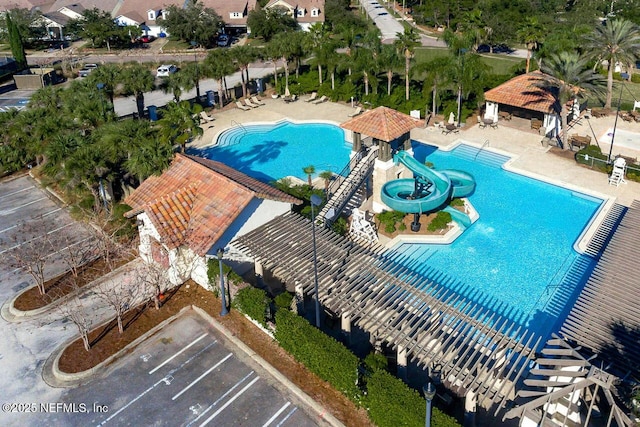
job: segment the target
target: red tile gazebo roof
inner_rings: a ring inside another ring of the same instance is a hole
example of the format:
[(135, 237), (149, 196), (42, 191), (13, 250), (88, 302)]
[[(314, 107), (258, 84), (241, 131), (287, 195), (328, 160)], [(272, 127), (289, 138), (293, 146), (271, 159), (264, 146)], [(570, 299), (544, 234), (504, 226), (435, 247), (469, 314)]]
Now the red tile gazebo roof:
[(421, 125), (422, 121), (400, 112), (383, 106), (380, 106), (373, 110), (367, 111), (356, 117), (341, 124), (340, 126), (345, 129), (372, 137), (379, 140), (390, 142), (407, 133), (412, 129)]
[(530, 73), (518, 76), (484, 93), (485, 101), (546, 113), (553, 112), (553, 105), (556, 101), (553, 95), (537, 87), (536, 84), (540, 83), (544, 78), (544, 74), (539, 71), (535, 71)]

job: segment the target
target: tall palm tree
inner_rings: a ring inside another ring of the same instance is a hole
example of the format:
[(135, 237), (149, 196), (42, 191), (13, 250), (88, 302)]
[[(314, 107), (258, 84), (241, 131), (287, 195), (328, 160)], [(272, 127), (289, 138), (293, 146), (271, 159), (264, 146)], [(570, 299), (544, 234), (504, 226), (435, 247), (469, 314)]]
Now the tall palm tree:
[(600, 76), (587, 67), (587, 57), (581, 57), (575, 52), (563, 52), (549, 56), (541, 69), (543, 73), (533, 85), (545, 93), (551, 94), (555, 98), (554, 109), (561, 116), (562, 147), (568, 149), (567, 119), (570, 105), (587, 92), (598, 93), (603, 83)]
[(155, 136), (149, 139), (142, 140), (138, 140), (136, 149), (132, 151), (131, 156), (125, 161), (124, 166), (127, 171), (137, 178), (138, 182), (142, 182), (151, 175), (159, 175), (168, 168), (173, 157), (173, 149), (170, 143)]
[(247, 97), (247, 83), (249, 79), (248, 71), (250, 63), (256, 60), (257, 54), (255, 48), (245, 45), (238, 46), (231, 50), (231, 58), (237, 70), (240, 71), (243, 97)]
[(228, 49), (216, 49), (209, 52), (204, 62), (203, 70), (205, 75), (214, 79), (218, 82), (219, 109), (223, 107), (226, 99), (224, 95), (224, 79), (235, 71), (230, 54)]
[(545, 29), (543, 25), (539, 22), (538, 17), (531, 16), (526, 18), (523, 24), (517, 32), (517, 36), (520, 41), (526, 45), (527, 49), (526, 68), (525, 72), (529, 74), (530, 67), (531, 51), (537, 49), (539, 43), (544, 39)]
[(378, 58), (380, 66), (385, 72), (387, 79), (387, 95), (391, 95), (392, 83), (394, 74), (394, 70), (402, 66), (402, 61), (393, 45), (385, 45), (387, 44), (381, 46), (380, 53)]
[(420, 45), (418, 34), (412, 26), (404, 29), (404, 33), (396, 33), (397, 38), (394, 44), (400, 53), (404, 56), (405, 62), (405, 95), (407, 101), (410, 97), (409, 88), (409, 77), (411, 62), (416, 47)]
[(319, 22), (312, 25), (309, 29), (309, 35), (306, 40), (307, 44), (307, 48), (313, 55), (312, 62), (316, 64), (318, 71), (319, 85), (322, 85), (323, 81), (323, 74), (322, 69), (327, 63), (327, 59), (331, 52), (335, 51), (335, 47), (326, 26), (322, 23)]
[(184, 73), (182, 69), (181, 72), (171, 74), (167, 77), (162, 79), (161, 88), (164, 93), (172, 93), (175, 102), (179, 104), (181, 97), (183, 90), (191, 90), (194, 86), (193, 80), (189, 73)]
[(315, 172), (315, 167), (312, 165), (310, 165), (303, 168), (303, 172), (307, 175), (308, 179), (308, 183), (309, 187), (312, 187), (312, 176)]
[(137, 108), (138, 118), (142, 118), (144, 115), (144, 107), (145, 109), (144, 96), (145, 92), (151, 91), (154, 87), (154, 77), (149, 69), (145, 66), (136, 63), (124, 69), (120, 76), (120, 81), (123, 85), (125, 94), (134, 95)]
[(323, 179), (325, 187), (325, 197), (328, 201), (329, 197), (329, 187), (331, 180), (333, 177), (333, 172), (329, 170), (328, 170), (321, 172), (319, 175), (320, 178)]
[(443, 38), (448, 47), (453, 59), (450, 65), (449, 71), (457, 88), (457, 106), (458, 126), (461, 122), (462, 102), (465, 91), (469, 93), (469, 84), (473, 84), (473, 78), (477, 71), (482, 72), (476, 68), (481, 68), (481, 63), (477, 60), (478, 55), (471, 52), (471, 47), (473, 43), (473, 37), (468, 33), (457, 33), (447, 28), (443, 34)]
[(180, 144), (183, 153), (187, 143), (203, 135), (203, 130), (200, 126), (198, 113), (202, 110), (198, 103), (193, 105), (186, 101), (178, 103), (168, 103), (162, 117), (158, 122), (161, 140), (174, 144)]
[(283, 63), (285, 74), (285, 93), (289, 93), (289, 64), (293, 57), (296, 47), (292, 37), (292, 33), (288, 32), (284, 33), (279, 33), (274, 36), (269, 43), (273, 52)]
[(377, 90), (378, 83), (376, 74), (379, 66), (379, 52), (381, 48), (381, 43), (376, 32), (369, 32), (365, 37), (362, 44), (356, 48), (353, 57), (356, 69), (361, 73), (362, 73), (365, 90), (365, 95), (369, 95), (369, 85), (371, 85), (375, 94)]
[(432, 96), (431, 119), (434, 119), (438, 108), (438, 90), (445, 87), (451, 83), (452, 81), (450, 70), (454, 67), (454, 59), (450, 56), (441, 56), (435, 58), (428, 62), (424, 62), (414, 67), (413, 70), (417, 73), (427, 73), (423, 81), (423, 92), (427, 94), (427, 90), (431, 91)]
[(86, 80), (90, 83), (93, 88), (97, 88), (98, 85), (102, 85), (101, 90), (108, 98), (112, 107), (113, 105), (117, 85), (121, 78), (120, 75), (122, 71), (121, 67), (117, 65), (107, 63), (97, 68), (91, 72)]
[(587, 47), (586, 52), (589, 52), (590, 56), (597, 61), (596, 67), (603, 61), (607, 61), (607, 87), (605, 108), (611, 108), (613, 84), (613, 73), (616, 63), (621, 63), (631, 67), (640, 56), (640, 30), (637, 25), (629, 21), (622, 19), (606, 21), (606, 25), (601, 25), (597, 26), (594, 32), (586, 37)]

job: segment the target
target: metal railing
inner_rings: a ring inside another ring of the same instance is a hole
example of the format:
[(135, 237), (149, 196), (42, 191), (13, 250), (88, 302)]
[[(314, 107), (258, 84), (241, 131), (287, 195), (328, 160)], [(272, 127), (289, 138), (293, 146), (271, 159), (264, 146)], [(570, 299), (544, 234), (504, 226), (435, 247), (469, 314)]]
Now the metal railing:
[(231, 120), (231, 123), (232, 127), (241, 127), (245, 134), (248, 133), (247, 129), (241, 124), (235, 121), (236, 120)]
[(483, 150), (484, 148), (489, 146), (490, 141), (488, 140), (489, 139), (485, 140), (483, 144), (475, 155), (474, 157), (474, 161), (476, 160), (479, 155)]
[(337, 179), (334, 180), (329, 184), (327, 198), (329, 200), (334, 193), (335, 193), (342, 183), (363, 157), (367, 151), (365, 150), (361, 150), (356, 153), (343, 168), (339, 173)]

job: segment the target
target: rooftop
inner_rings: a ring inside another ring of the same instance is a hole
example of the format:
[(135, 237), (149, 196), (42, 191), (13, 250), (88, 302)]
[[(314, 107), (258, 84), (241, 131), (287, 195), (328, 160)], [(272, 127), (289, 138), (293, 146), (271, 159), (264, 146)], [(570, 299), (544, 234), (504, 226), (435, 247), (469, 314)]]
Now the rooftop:
[(423, 125), (423, 122), (401, 112), (383, 106), (367, 111), (339, 125), (343, 128), (384, 141), (389, 142), (405, 134), (409, 133), (412, 129)]

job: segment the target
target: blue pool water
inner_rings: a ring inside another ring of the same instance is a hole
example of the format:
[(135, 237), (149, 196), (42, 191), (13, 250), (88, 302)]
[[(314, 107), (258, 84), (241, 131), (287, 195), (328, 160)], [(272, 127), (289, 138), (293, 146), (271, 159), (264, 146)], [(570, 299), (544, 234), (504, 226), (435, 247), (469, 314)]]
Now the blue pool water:
[(340, 173), (349, 160), (351, 145), (345, 141), (344, 131), (338, 126), (321, 123), (312, 123), (296, 124), (286, 121), (277, 124), (251, 125), (236, 126), (220, 134), (216, 146), (201, 150), (191, 150), (191, 154), (222, 162), (257, 179), (268, 182), (287, 176), (293, 176), (306, 180), (307, 176), (301, 171), (306, 166), (313, 165), (317, 174), (330, 169), (333, 173)]
[(459, 169), (472, 173), (478, 186), (469, 199), (481, 217), (451, 245), (402, 244), (395, 248), (405, 264), (434, 280), (515, 321), (546, 336), (568, 309), (586, 280), (586, 273), (593, 267), (591, 259), (574, 251), (572, 247), (603, 201), (503, 170), (500, 166), (508, 159), (473, 147), (462, 145), (449, 152), (438, 151), (434, 147), (414, 143), (414, 155), (418, 160), (432, 162), (436, 169)]

